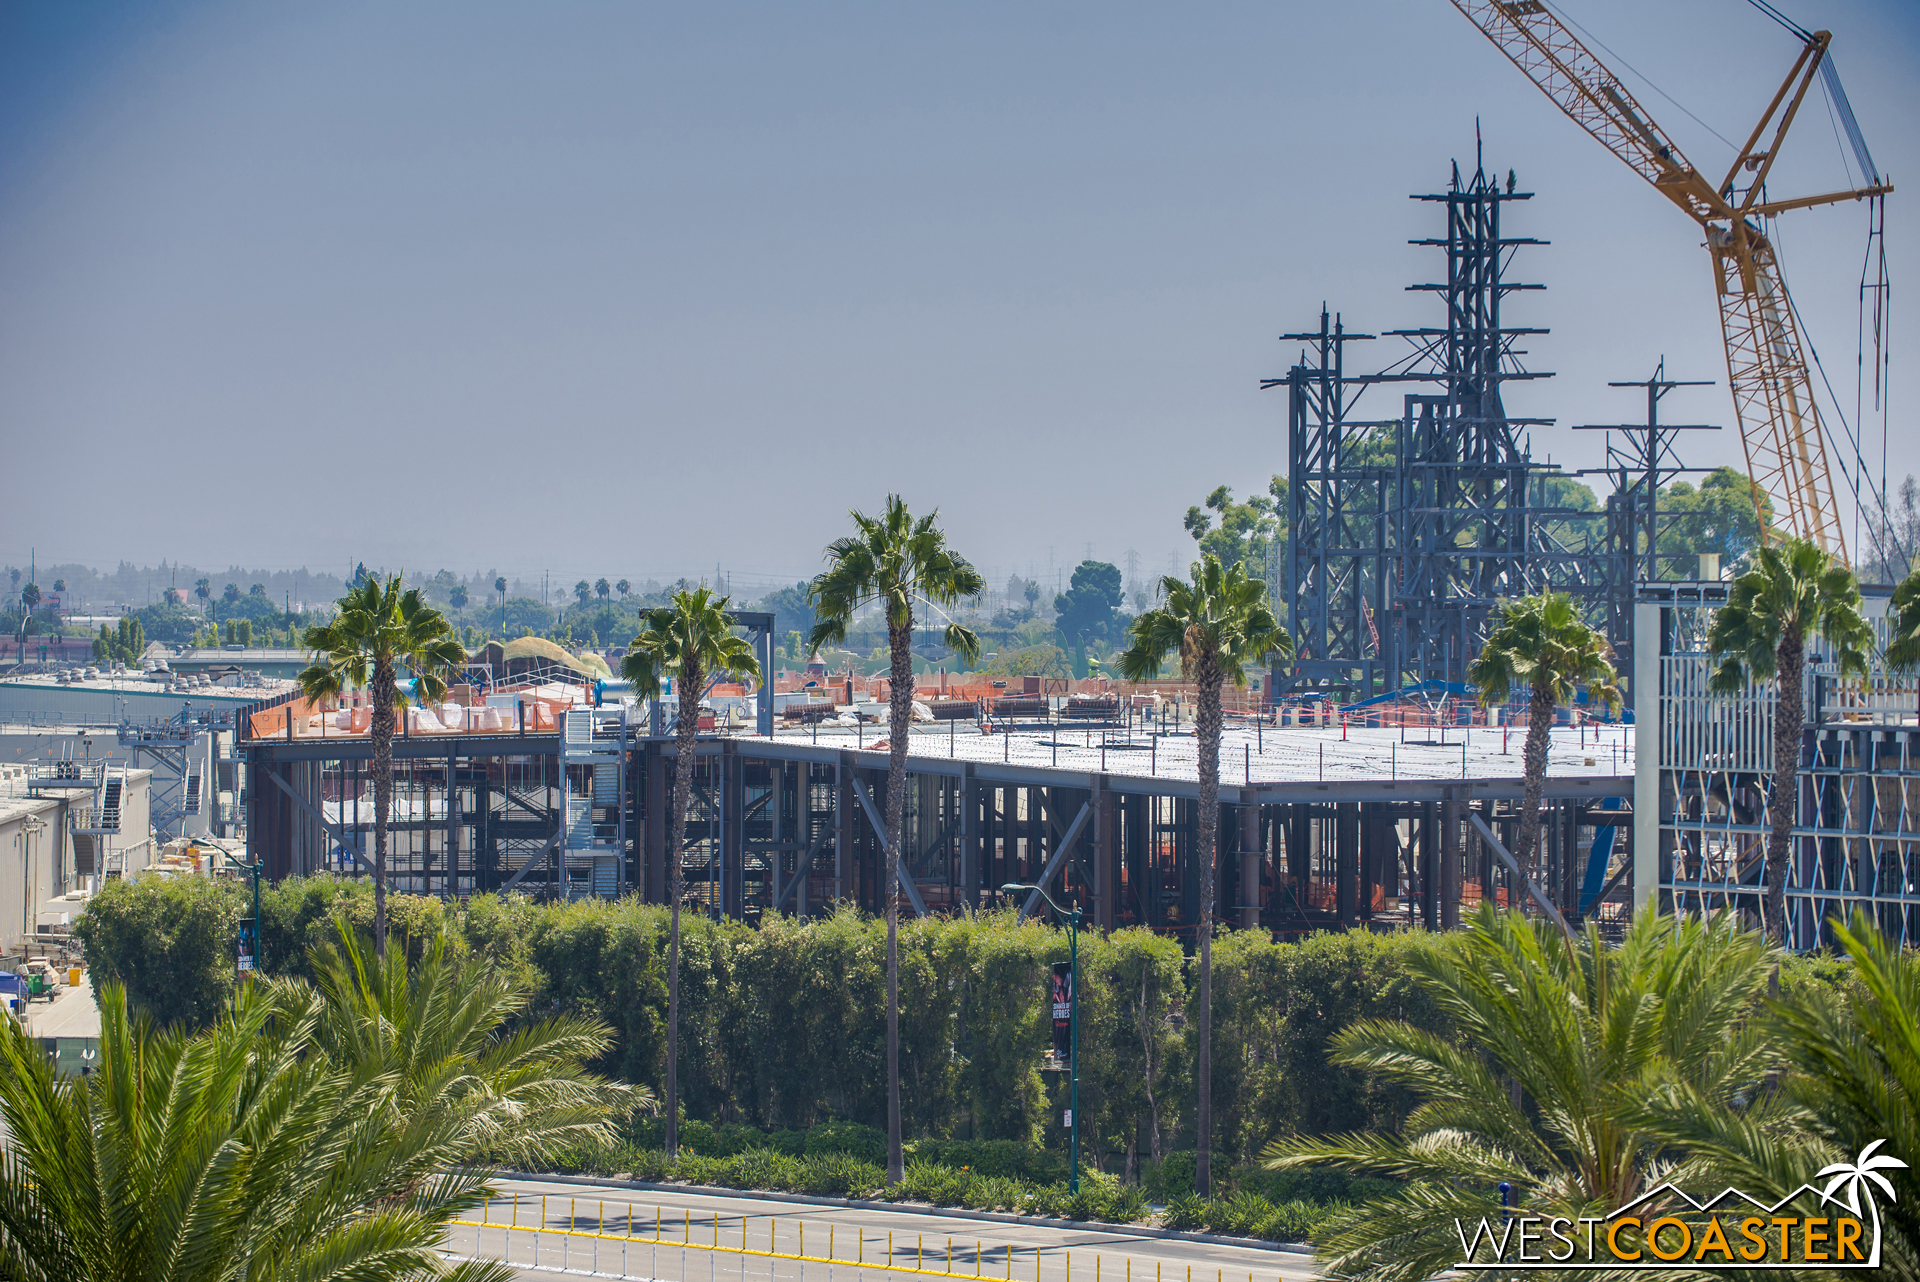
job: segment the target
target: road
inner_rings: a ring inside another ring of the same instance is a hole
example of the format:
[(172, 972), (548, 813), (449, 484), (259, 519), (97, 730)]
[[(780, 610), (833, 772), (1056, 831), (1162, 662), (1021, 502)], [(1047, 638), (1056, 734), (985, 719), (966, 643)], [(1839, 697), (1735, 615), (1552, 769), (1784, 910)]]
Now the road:
[(486, 1210), (482, 1224), (454, 1226), (449, 1251), (456, 1256), (507, 1260), (528, 1280), (589, 1276), (681, 1282), (913, 1282), (918, 1277), (943, 1273), (1026, 1282), (1305, 1282), (1316, 1276), (1310, 1257), (1296, 1252), (1155, 1238), (1117, 1227), (1063, 1229), (1039, 1225), (978, 1221), (907, 1210), (830, 1207), (770, 1200), (513, 1179), (497, 1181), (503, 1195)]

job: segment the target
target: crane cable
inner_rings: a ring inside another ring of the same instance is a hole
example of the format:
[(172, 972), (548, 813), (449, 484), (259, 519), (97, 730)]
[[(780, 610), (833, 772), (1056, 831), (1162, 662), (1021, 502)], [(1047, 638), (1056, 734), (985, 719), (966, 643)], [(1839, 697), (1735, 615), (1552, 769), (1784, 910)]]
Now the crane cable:
[(1811, 41), (1814, 34), (1787, 17), (1768, 0), (1749, 0), (1750, 4), (1805, 42)]
[[(1856, 523), (1861, 507), (1861, 485), (1863, 481), (1871, 501), (1884, 512), (1886, 508), (1885, 494), (1864, 465), (1864, 456), (1859, 435), (1845, 414), (1843, 406), (1832, 385), (1802, 314), (1785, 279), (1784, 272), (1775, 276), (1794, 322), (1824, 386), (1835, 417), (1845, 432), (1856, 465), (1850, 472), (1846, 464), (1846, 453), (1823, 417), (1816, 415), (1821, 434), (1840, 460), (1841, 476), (1847, 481), (1855, 506)], [(1769, 237), (1779, 250), (1778, 219), (1769, 219)]]
[(1541, 0), (1544, 7), (1561, 21), (1577, 30), (1590, 41), (1606, 52), (1617, 62), (1686, 116), (1705, 129), (1733, 152), (1738, 153), (1740, 148), (1654, 82), (1557, 5)]

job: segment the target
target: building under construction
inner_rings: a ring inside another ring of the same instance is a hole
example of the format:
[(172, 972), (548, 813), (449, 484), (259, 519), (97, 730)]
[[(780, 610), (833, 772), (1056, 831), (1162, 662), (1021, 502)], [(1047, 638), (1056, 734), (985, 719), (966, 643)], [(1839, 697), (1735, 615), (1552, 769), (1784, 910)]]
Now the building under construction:
[[(677, 857), (693, 900), (718, 916), (812, 915), (846, 902), (877, 912), (884, 895), (885, 726), (863, 720), (885, 704), (812, 701), (831, 718), (771, 714), (771, 700), (755, 700), (750, 724), (729, 729), (723, 716), (699, 736), (687, 846), (668, 851), (668, 801), (676, 747), (647, 704), (548, 685), (472, 695), (473, 704), (410, 712), (393, 747), (397, 778), (389, 869), (396, 890), (455, 897), (509, 889), (562, 898), (633, 893), (663, 903)], [(1396, 710), (1338, 720), (1331, 711), (1282, 705), (1231, 718), (1223, 751), (1218, 912), (1227, 923), (1285, 933), (1359, 923), (1448, 925), (1481, 897), (1516, 903), (1527, 891), (1495, 849), (1511, 839), (1521, 795), (1519, 735), (1451, 702), (1418, 714)], [(1203, 866), (1194, 853), (1198, 797), (1196, 746), (1178, 695), (1127, 690), (1102, 697), (1034, 696), (938, 701), (910, 742), (904, 895), (911, 912), (943, 912), (996, 905), (1008, 882), (1043, 884), (1078, 901), (1098, 924), (1188, 932), (1199, 913)], [(364, 872), (372, 857), (371, 752), (362, 708), (316, 709), (291, 694), (262, 704), (241, 719), (238, 748), (248, 770), (248, 847), (274, 877), (319, 871)], [(1554, 731), (1543, 890), (1567, 915), (1619, 913), (1633, 890), (1623, 800), (1630, 791), (1632, 747), (1622, 726), (1569, 724)]]

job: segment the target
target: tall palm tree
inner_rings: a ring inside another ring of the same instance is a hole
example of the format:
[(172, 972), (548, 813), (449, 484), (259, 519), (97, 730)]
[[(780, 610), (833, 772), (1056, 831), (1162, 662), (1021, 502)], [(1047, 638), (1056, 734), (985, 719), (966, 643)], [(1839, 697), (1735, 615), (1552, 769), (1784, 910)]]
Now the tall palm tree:
[(466, 1163), (468, 1132), (451, 1112), (412, 1117), (398, 1110), (393, 1076), (337, 1066), (315, 1051), (313, 1031), (321, 1016), (318, 996), (277, 985), (251, 985), (213, 1028), (195, 1034), (177, 1025), (161, 1030), (128, 1015), (124, 989), (112, 984), (101, 989), (101, 1035), (91, 1076), (65, 1078), (15, 1021), (0, 1018), (0, 1108), (9, 1136), (0, 1164), (0, 1275), (32, 1282), (170, 1282), (174, 1279), (310, 1278), (503, 1280), (516, 1275), (500, 1263), (452, 1263), (442, 1256), (446, 1221), (477, 1214), (490, 1192), (485, 1173)]
[(1271, 1144), (1264, 1155), (1274, 1168), (1325, 1165), (1409, 1181), (1404, 1189), (1346, 1216), (1316, 1243), (1325, 1277), (1405, 1280), (1434, 1277), (1462, 1260), (1454, 1222), (1501, 1221), (1500, 1185), (1511, 1186), (1514, 1211), (1531, 1216), (1601, 1217), (1671, 1177), (1690, 1151), (1645, 1118), (1645, 1095), (1672, 1081), (1691, 1083), (1703, 1109), (1736, 1123), (1764, 1123), (1781, 1105), (1753, 1085), (1779, 1064), (1778, 1043), (1752, 1018), (1775, 958), (1757, 932), (1730, 930), (1725, 921), (1636, 913), (1620, 945), (1608, 945), (1593, 925), (1571, 946), (1551, 924), (1500, 911), (1485, 901), (1455, 945), (1411, 954), (1412, 977), (1454, 1025), (1454, 1036), (1435, 1034), (1398, 1021), (1362, 1021), (1333, 1037), (1333, 1064), (1410, 1088), (1420, 1100), (1399, 1134), (1374, 1132), (1302, 1138)]
[(700, 701), (711, 678), (757, 679), (761, 672), (749, 641), (735, 634), (728, 612), (731, 597), (714, 595), (703, 585), (674, 593), (670, 605), (646, 611), (621, 665), (622, 674), (642, 697), (659, 698), (667, 681), (671, 679), (678, 702), (675, 769), (668, 848), (670, 897), (668, 1050), (665, 1077), (665, 1138), (668, 1155), (677, 1156), (677, 1079), (680, 1015), (680, 917), (685, 888), (682, 854), (691, 795)]
[(604, 602), (608, 600), (612, 589), (606, 577), (601, 577), (596, 580), (594, 587), (595, 594)]
[(1212, 938), (1217, 869), (1222, 688), (1229, 679), (1237, 687), (1245, 684), (1247, 668), (1294, 653), (1293, 641), (1270, 609), (1265, 583), (1249, 578), (1243, 564), (1224, 569), (1218, 557), (1208, 552), (1190, 567), (1190, 582), (1167, 576), (1160, 581), (1166, 604), (1137, 616), (1130, 630), (1131, 643), (1119, 660), (1119, 671), (1129, 682), (1153, 679), (1171, 653), (1179, 654), (1183, 676), (1197, 685), (1194, 725), (1198, 755), (1197, 863), (1202, 879), (1199, 920), (1196, 924), (1200, 971), (1197, 999), (1198, 1072), (1196, 1186), (1203, 1195), (1211, 1192), (1211, 1054)]
[(615, 584), (615, 589), (623, 600), (631, 593), (631, 584), (627, 579), (623, 578)]
[[(465, 1136), (459, 1162), (505, 1161), (524, 1169), (576, 1144), (611, 1141), (608, 1114), (625, 1109), (653, 1110), (654, 1100), (645, 1087), (611, 1083), (586, 1072), (582, 1065), (605, 1055), (612, 1046), (612, 1030), (597, 1021), (564, 1015), (528, 1020), (533, 993), (501, 971), (451, 955), (444, 935), (435, 937), (411, 966), (405, 949), (395, 949), (383, 960), (365, 955), (355, 932), (341, 921), (338, 945), (320, 945), (308, 954), (321, 1004), (313, 1029), (315, 1045), (340, 1067), (390, 1075), (396, 1084), (392, 1104), (408, 1126), (432, 1125)], [(296, 981), (279, 981), (290, 985), (296, 999), (305, 987)]]
[[(888, 1177), (890, 1185), (904, 1178), (900, 1101), (898, 1010), (898, 920), (908, 752), (912, 713), (913, 677), (911, 645), (917, 606), (939, 613), (982, 590), (985, 581), (974, 566), (953, 552), (937, 522), (938, 510), (916, 520), (898, 495), (889, 494), (879, 516), (850, 512), (857, 534), (834, 541), (825, 552), (828, 566), (807, 588), (818, 618), (807, 639), (810, 652), (828, 644), (843, 644), (854, 616), (871, 605), (880, 606), (887, 624), (890, 660), (890, 717), (889, 764), (885, 812), (886, 834)], [(978, 635), (949, 618), (944, 633), (946, 644), (970, 663), (978, 659)]]
[(1499, 624), (1469, 668), (1468, 677), (1478, 688), (1483, 706), (1506, 702), (1517, 685), (1528, 689), (1529, 719), (1523, 754), (1524, 791), (1517, 856), (1531, 872), (1537, 865), (1543, 796), (1555, 708), (1573, 700), (1580, 685), (1615, 710), (1621, 705), (1608, 641), (1580, 617), (1569, 594), (1549, 591), (1505, 604)]
[(1862, 600), (1852, 571), (1807, 539), (1791, 538), (1757, 548), (1750, 568), (1731, 583), (1726, 604), (1717, 612), (1706, 643), (1718, 663), (1710, 687), (1721, 694), (1741, 694), (1751, 682), (1772, 681), (1775, 686), (1772, 777), (1768, 800), (1770, 828), (1766, 849), (1764, 915), (1767, 932), (1776, 943), (1786, 942), (1785, 884), (1791, 855), (1791, 830), (1798, 812), (1798, 776), (1805, 716), (1803, 686), (1808, 645), (1816, 636), (1828, 642), (1830, 657), (1843, 675), (1864, 676), (1872, 632), (1862, 613)]
[(330, 622), (308, 628), (302, 641), (317, 657), (297, 678), (303, 694), (315, 701), (334, 699), (350, 689), (367, 688), (373, 697), (370, 734), (375, 795), (374, 816), (375, 954), (385, 957), (387, 928), (387, 845), (393, 782), (392, 746), (395, 730), (395, 710), (407, 702), (398, 690), (398, 668), (403, 665), (412, 670), (416, 694), (425, 702), (436, 702), (445, 696), (448, 677), (465, 665), (466, 656), (445, 617), (427, 603), (419, 589), (404, 589), (398, 574), (383, 584), (371, 575), (338, 601), (338, 612)]

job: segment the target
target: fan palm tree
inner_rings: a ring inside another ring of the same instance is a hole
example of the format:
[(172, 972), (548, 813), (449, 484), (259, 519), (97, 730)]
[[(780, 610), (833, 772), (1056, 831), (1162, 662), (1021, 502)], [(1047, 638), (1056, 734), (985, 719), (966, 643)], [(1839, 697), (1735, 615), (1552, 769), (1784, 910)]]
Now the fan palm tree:
[[(904, 1178), (900, 1104), (898, 1009), (898, 920), (908, 752), (912, 712), (913, 678), (911, 645), (917, 606), (939, 613), (982, 590), (985, 581), (974, 566), (953, 552), (937, 522), (938, 510), (916, 520), (901, 497), (890, 494), (879, 516), (850, 512), (857, 534), (834, 541), (825, 552), (829, 567), (811, 581), (808, 592), (818, 618), (806, 641), (811, 653), (828, 644), (844, 644), (853, 617), (871, 604), (880, 606), (887, 624), (889, 651), (889, 763), (885, 811), (886, 835), (888, 1178), (890, 1185)], [(974, 632), (948, 618), (944, 638), (947, 645), (971, 663), (977, 659), (980, 641)]]
[(1808, 645), (1816, 636), (1828, 642), (1831, 659), (1843, 675), (1864, 676), (1872, 632), (1862, 613), (1862, 600), (1852, 571), (1807, 539), (1791, 538), (1756, 549), (1751, 567), (1731, 583), (1726, 604), (1717, 611), (1707, 639), (1709, 652), (1720, 662), (1709, 683), (1716, 693), (1741, 694), (1754, 682), (1773, 681), (1775, 688), (1773, 719), (1773, 767), (1767, 806), (1770, 828), (1766, 845), (1764, 919), (1769, 936), (1778, 944), (1786, 941), (1785, 885), (1791, 854), (1791, 831), (1798, 812), (1798, 778), (1804, 723), (1803, 683)]
[(1517, 855), (1531, 872), (1537, 865), (1544, 787), (1555, 708), (1572, 701), (1580, 685), (1613, 710), (1621, 706), (1609, 642), (1581, 619), (1568, 594), (1549, 591), (1503, 605), (1501, 620), (1468, 670), (1468, 677), (1478, 688), (1483, 706), (1505, 702), (1518, 686), (1528, 689), (1529, 717), (1523, 756), (1524, 791)]
[(677, 1079), (680, 1014), (680, 917), (685, 888), (682, 854), (691, 795), (700, 701), (711, 678), (757, 679), (761, 672), (749, 640), (735, 634), (728, 610), (730, 596), (715, 596), (704, 585), (675, 592), (670, 605), (643, 612), (639, 631), (622, 661), (621, 672), (641, 697), (659, 698), (670, 679), (678, 699), (675, 770), (668, 849), (670, 889), (668, 1052), (665, 1075), (665, 1139), (668, 1156), (677, 1156)]
[(1208, 552), (1192, 565), (1190, 582), (1167, 576), (1160, 581), (1166, 604), (1138, 616), (1130, 628), (1131, 644), (1118, 660), (1119, 671), (1129, 682), (1153, 679), (1169, 655), (1178, 652), (1183, 676), (1197, 685), (1194, 727), (1198, 756), (1197, 864), (1201, 872), (1200, 913), (1196, 925), (1200, 967), (1197, 1001), (1198, 1072), (1196, 1186), (1203, 1195), (1210, 1193), (1212, 930), (1217, 872), (1219, 765), (1223, 684), (1244, 685), (1247, 669), (1275, 657), (1291, 657), (1295, 646), (1270, 609), (1265, 583), (1249, 578), (1243, 564), (1224, 569), (1218, 557)]
[(1645, 1119), (1644, 1097), (1671, 1082), (1689, 1083), (1705, 1111), (1759, 1125), (1782, 1106), (1772, 1095), (1750, 1100), (1756, 1082), (1779, 1064), (1778, 1042), (1752, 1019), (1775, 958), (1758, 932), (1731, 930), (1725, 921), (1636, 913), (1620, 945), (1608, 946), (1592, 925), (1571, 945), (1554, 926), (1483, 904), (1455, 945), (1411, 954), (1412, 977), (1455, 1026), (1449, 1037), (1396, 1021), (1361, 1021), (1333, 1037), (1332, 1063), (1411, 1089), (1420, 1100), (1398, 1135), (1370, 1132), (1276, 1141), (1263, 1154), (1272, 1168), (1325, 1165), (1409, 1181), (1404, 1189), (1342, 1219), (1316, 1244), (1325, 1276), (1403, 1282), (1433, 1277), (1461, 1261), (1455, 1224), (1502, 1216), (1501, 1184), (1510, 1184), (1516, 1211), (1539, 1216), (1602, 1216), (1675, 1176), (1690, 1153)]
[(631, 593), (631, 584), (627, 579), (623, 578), (614, 585), (615, 589), (623, 600)]
[(595, 594), (604, 602), (608, 600), (612, 590), (608, 580), (603, 576), (596, 580), (594, 587)]
[(0, 1275), (29, 1282), (156, 1282), (177, 1279), (449, 1279), (492, 1282), (516, 1276), (502, 1264), (449, 1262), (442, 1256), (446, 1221), (478, 1212), (490, 1191), (483, 1172), (463, 1164), (467, 1136), (451, 1114), (412, 1117), (398, 1110), (394, 1075), (341, 1068), (314, 1052), (313, 1032), (322, 1017), (316, 994), (276, 985), (251, 985), (213, 1028), (193, 1034), (178, 1026), (161, 1030), (128, 1015), (124, 989), (101, 988), (101, 1035), (93, 1074), (78, 1079), (56, 1075), (50, 1057), (11, 1020), (0, 1019), (0, 1111), (9, 1137), (0, 1161)]
[(1885, 651), (1885, 659), (1888, 665), (1897, 671), (1910, 672), (1920, 667), (1920, 568), (1906, 576), (1893, 592), (1891, 602), (1894, 615), (1894, 634)]
[(387, 928), (387, 862), (388, 828), (393, 788), (392, 742), (395, 730), (395, 710), (407, 702), (398, 690), (398, 668), (403, 664), (413, 672), (416, 693), (425, 702), (436, 702), (445, 696), (448, 677), (464, 665), (466, 657), (445, 617), (427, 603), (419, 589), (403, 589), (399, 574), (384, 583), (370, 576), (339, 600), (337, 613), (331, 621), (307, 629), (302, 643), (318, 657), (297, 676), (305, 697), (317, 701), (336, 699), (350, 689), (367, 688), (373, 697), (370, 734), (375, 795), (374, 816), (375, 954), (385, 956)]
[(612, 1048), (612, 1030), (599, 1022), (565, 1015), (527, 1021), (533, 993), (497, 969), (453, 958), (442, 935), (431, 940), (411, 967), (404, 949), (394, 949), (384, 960), (365, 955), (355, 932), (341, 921), (338, 945), (317, 946), (308, 954), (321, 1004), (314, 1026), (314, 1042), (337, 1066), (392, 1076), (396, 1117), (411, 1126), (431, 1125), (465, 1136), (460, 1162), (507, 1161), (524, 1169), (572, 1145), (612, 1140), (606, 1117), (617, 1110), (653, 1110), (654, 1100), (645, 1087), (605, 1082), (582, 1068)]

